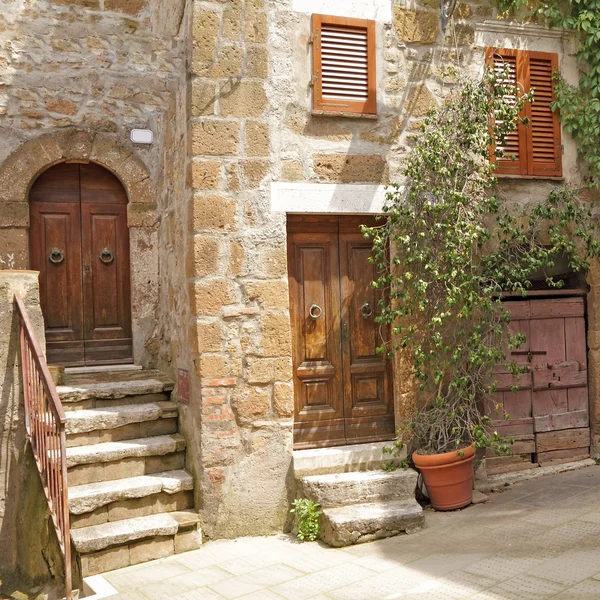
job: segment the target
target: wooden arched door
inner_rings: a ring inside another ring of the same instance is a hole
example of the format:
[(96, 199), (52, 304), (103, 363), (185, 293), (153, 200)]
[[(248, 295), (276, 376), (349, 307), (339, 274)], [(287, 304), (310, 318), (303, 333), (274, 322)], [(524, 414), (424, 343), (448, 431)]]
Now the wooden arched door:
[(127, 195), (120, 181), (106, 169), (94, 164), (61, 163), (42, 173), (33, 185), (30, 194), (30, 227), (29, 246), (30, 268), (40, 271), (40, 295), (46, 330), (47, 359), (49, 363), (70, 366), (126, 363), (132, 361), (129, 235), (127, 224)]

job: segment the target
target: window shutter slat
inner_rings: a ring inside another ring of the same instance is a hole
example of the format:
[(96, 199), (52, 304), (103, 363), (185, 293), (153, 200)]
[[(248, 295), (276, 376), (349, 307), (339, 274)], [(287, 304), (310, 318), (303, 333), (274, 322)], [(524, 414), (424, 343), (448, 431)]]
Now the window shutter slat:
[[(502, 145), (496, 147), (504, 153), (504, 157), (498, 157), (496, 173), (501, 174), (521, 175), (526, 174), (527, 168), (526, 145), (524, 137), (523, 126), (519, 125), (516, 130), (509, 134)], [(501, 74), (508, 67), (508, 75), (502, 82), (514, 89), (514, 93), (505, 94), (504, 101), (513, 106), (519, 93), (520, 66), (516, 51), (491, 49), (491, 47), (488, 51), (488, 61), (493, 62), (496, 73)]]
[(374, 25), (372, 21), (349, 19), (319, 15), (313, 15), (313, 58), (314, 108), (328, 111), (376, 114), (375, 82)]
[[(517, 130), (509, 135), (502, 148), (503, 152), (516, 156), (514, 161), (507, 157), (497, 159), (497, 174), (506, 174), (540, 176), (562, 176), (562, 152), (560, 134), (560, 125), (557, 113), (553, 112), (550, 106), (555, 99), (554, 90), (553, 73), (558, 70), (558, 59), (556, 54), (516, 50), (487, 48), (487, 60), (499, 71), (506, 65), (510, 68), (507, 83), (518, 84), (525, 91), (534, 90), (534, 102), (526, 105), (523, 115), (529, 118), (528, 127), (520, 124)], [(515, 102), (515, 95), (506, 94), (505, 102)], [(493, 151), (490, 156), (494, 161)]]
[(534, 102), (529, 106), (531, 122), (529, 127), (531, 139), (531, 164), (530, 171), (531, 175), (548, 176), (560, 176), (562, 172), (562, 162), (560, 138), (560, 126), (557, 113), (552, 112), (550, 104), (554, 99), (554, 89), (553, 74), (557, 69), (557, 56), (553, 54), (530, 52), (529, 56), (530, 74), (529, 85), (534, 91)]

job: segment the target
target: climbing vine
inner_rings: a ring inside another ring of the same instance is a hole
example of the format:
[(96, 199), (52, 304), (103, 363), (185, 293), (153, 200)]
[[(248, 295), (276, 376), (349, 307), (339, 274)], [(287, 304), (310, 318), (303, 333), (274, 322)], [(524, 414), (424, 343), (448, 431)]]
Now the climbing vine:
[[(578, 33), (580, 40), (577, 56), (580, 66), (579, 86), (570, 85), (558, 73), (555, 77), (556, 81), (556, 101), (553, 106), (553, 110), (560, 109), (560, 119), (565, 130), (570, 133), (578, 143), (579, 153), (589, 167), (590, 183), (595, 186), (600, 185), (600, 0), (540, 0), (531, 11), (534, 16), (551, 27), (558, 27)], [(505, 13), (513, 13), (521, 9), (527, 10), (532, 4), (529, 0), (495, 0), (499, 9)]]
[[(490, 410), (482, 410), (495, 390), (494, 368), (506, 361), (505, 347), (516, 348), (525, 341), (522, 335), (506, 335), (509, 318), (500, 297), (505, 290), (526, 294), (533, 280), (542, 278), (547, 286), (561, 288), (563, 279), (553, 276), (558, 258), (565, 257), (572, 272), (586, 271), (589, 259), (600, 256), (600, 248), (591, 216), (572, 190), (557, 187), (545, 201), (531, 205), (511, 205), (501, 201), (489, 153), (496, 139), (501, 141), (517, 127), (524, 104), (532, 100), (530, 93), (511, 103), (504, 98), (516, 96), (505, 74), (487, 68), (481, 80), (466, 80), (446, 98), (444, 105), (427, 116), (406, 162), (404, 186), (392, 185), (386, 196), (386, 223), (362, 230), (373, 242), (373, 260), (380, 275), (373, 285), (383, 292), (377, 320), (391, 335), (379, 349), (391, 355), (398, 350), (411, 360), (413, 373), (419, 385), (419, 407), (400, 431), (400, 441), (424, 452), (441, 453), (473, 443), (479, 448), (493, 448), (499, 453), (510, 453), (510, 444), (490, 429)], [(500, 405), (490, 407), (494, 420), (508, 417)], [(520, 371), (517, 364), (507, 366), (517, 377)]]

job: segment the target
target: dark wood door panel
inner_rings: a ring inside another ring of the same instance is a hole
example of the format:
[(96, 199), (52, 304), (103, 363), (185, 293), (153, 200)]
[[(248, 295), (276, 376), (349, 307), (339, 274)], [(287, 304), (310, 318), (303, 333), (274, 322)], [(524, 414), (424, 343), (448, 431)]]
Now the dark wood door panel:
[[(63, 357), (64, 365), (75, 366), (84, 364), (81, 263), (80, 204), (71, 202), (61, 203), (40, 200), (30, 202), (30, 234), (29, 239), (30, 267), (40, 272), (40, 301), (45, 321), (48, 362), (55, 362)], [(44, 198), (36, 188), (36, 197)]]
[(103, 363), (130, 362), (132, 356), (130, 290), (129, 243), (126, 215), (127, 196), (118, 179), (108, 171), (95, 164), (71, 164), (63, 163), (49, 169), (36, 180), (30, 192), (30, 267), (40, 271), (40, 292), (46, 327), (48, 362), (70, 366)]
[(359, 225), (367, 220), (363, 217), (309, 216), (288, 216), (288, 264), (293, 348), (295, 408), (294, 447), (299, 448), (329, 446), (392, 439), (394, 427), (391, 364), (376, 352), (380, 339), (379, 326), (373, 321), (379, 297), (371, 285), (374, 272), (369, 260), (372, 248), (359, 231)]
[(290, 310), (292, 326), (295, 406), (295, 441), (298, 447), (321, 443), (328, 439), (335, 441), (343, 440), (343, 421), (340, 429), (340, 423), (343, 418), (343, 406), (341, 388), (341, 352), (339, 322), (339, 287), (337, 234), (333, 233), (290, 233), (288, 237), (288, 259), (290, 294)]
[[(380, 294), (372, 285), (376, 275), (370, 260), (373, 245), (358, 232), (358, 224), (353, 223), (354, 227), (350, 227), (345, 223), (347, 231), (339, 234), (342, 310), (341, 314), (343, 333), (342, 341), (344, 374), (345, 417), (349, 420), (350, 429), (356, 430), (361, 419), (370, 424), (365, 428), (358, 427), (359, 434), (350, 434), (350, 438), (367, 438), (369, 430), (377, 437), (394, 435), (393, 400), (391, 362), (376, 352), (383, 340), (380, 326), (375, 321)], [(383, 415), (388, 415), (389, 419), (379, 419)], [(378, 426), (384, 428), (374, 432)]]
[(128, 235), (125, 204), (107, 204), (88, 202), (82, 204), (83, 271), (85, 316), (84, 327), (84, 337), (86, 341), (86, 361), (91, 363), (118, 362), (125, 361), (131, 358), (131, 327), (129, 253)]

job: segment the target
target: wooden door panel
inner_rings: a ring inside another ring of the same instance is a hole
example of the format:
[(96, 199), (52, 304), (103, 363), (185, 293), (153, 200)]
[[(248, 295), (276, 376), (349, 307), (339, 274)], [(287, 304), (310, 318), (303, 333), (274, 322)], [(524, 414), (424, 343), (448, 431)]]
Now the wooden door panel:
[(126, 209), (126, 204), (91, 202), (82, 202), (83, 277), (84, 285), (84, 326), (86, 353), (86, 361), (90, 363), (129, 362), (132, 356), (129, 251)]
[(336, 233), (290, 233), (288, 235), (288, 257), (291, 321), (292, 325), (295, 408), (294, 440), (296, 447), (310, 447), (345, 443), (343, 418), (341, 344), (339, 323), (340, 315), (338, 242)]
[(374, 266), (370, 262), (373, 245), (362, 236), (355, 223), (348, 233), (346, 227), (339, 237), (342, 308), (341, 315), (343, 331), (342, 340), (344, 372), (344, 412), (346, 419), (346, 436), (349, 442), (389, 439), (394, 433), (394, 419), (391, 362), (376, 352), (382, 341), (380, 327), (375, 321), (380, 294), (370, 284), (375, 278)]
[[(531, 427), (534, 433), (535, 445), (534, 462), (541, 465), (554, 464), (589, 456), (589, 418), (587, 384), (587, 371), (584, 305), (582, 298), (555, 298), (546, 300), (533, 300), (506, 304), (513, 319), (511, 329), (522, 331), (528, 338), (527, 344), (511, 354), (511, 358), (529, 366), (529, 384), (518, 383), (521, 389), (516, 395), (505, 390), (511, 383), (511, 375), (505, 371), (498, 375), (500, 394), (511, 419), (504, 424), (499, 424), (499, 434), (518, 437)], [(525, 394), (530, 395), (532, 424), (518, 411), (525, 406), (516, 403), (519, 395), (524, 399)], [(513, 465), (515, 469), (522, 468), (522, 463), (518, 461)], [(512, 417), (518, 413), (523, 418), (513, 421)], [(510, 471), (508, 463), (501, 468)]]
[[(76, 366), (84, 363), (80, 223), (80, 208), (78, 203), (67, 202), (63, 203), (43, 201), (31, 201), (30, 206), (30, 234), (29, 238), (30, 260), (30, 268), (40, 272), (40, 300), (45, 322), (47, 357), (49, 363)], [(38, 186), (35, 190), (38, 200), (43, 193)], [(58, 198), (58, 194), (49, 194), (54, 198)]]

